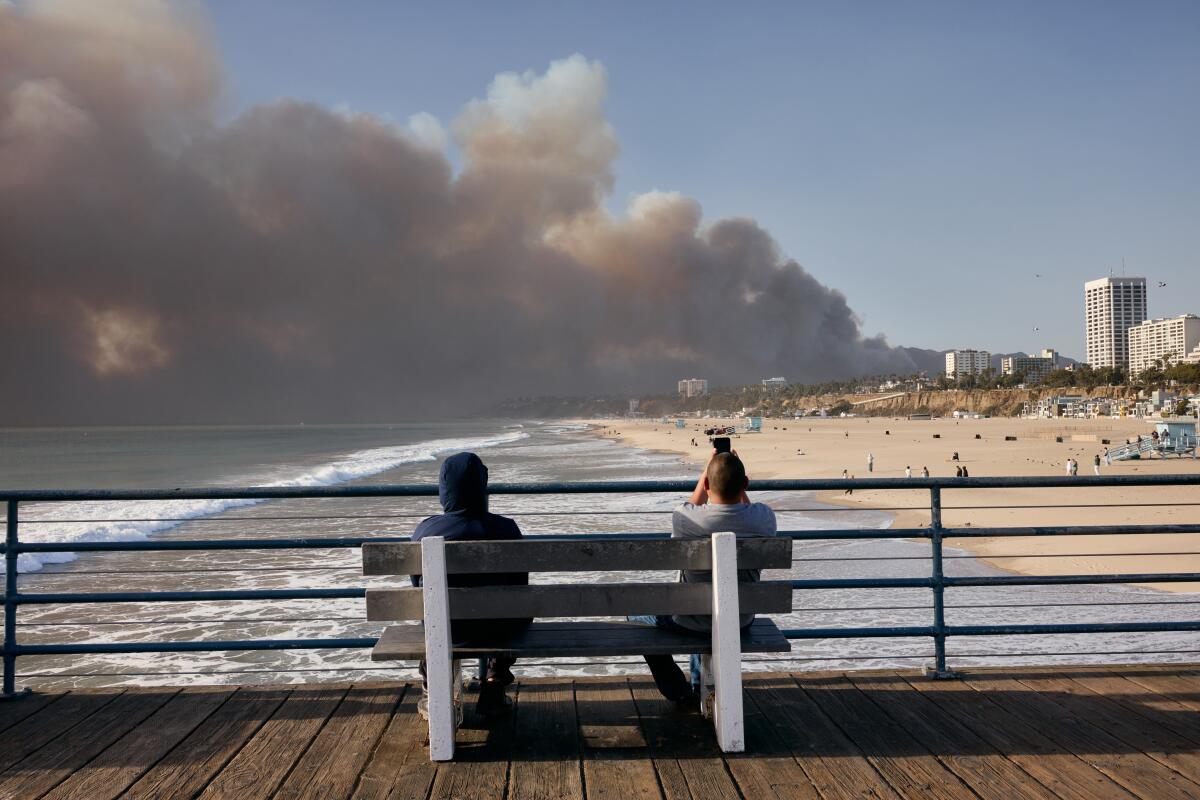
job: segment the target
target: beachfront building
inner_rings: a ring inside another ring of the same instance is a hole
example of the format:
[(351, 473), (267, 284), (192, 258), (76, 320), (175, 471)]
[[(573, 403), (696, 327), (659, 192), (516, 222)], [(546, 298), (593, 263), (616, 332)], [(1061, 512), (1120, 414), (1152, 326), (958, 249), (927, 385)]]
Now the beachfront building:
[(1085, 283), (1086, 362), (1094, 368), (1127, 368), (1129, 364), (1127, 330), (1144, 322), (1147, 317), (1146, 279), (1142, 277), (1107, 277)]
[(773, 377), (771, 378), (761, 379), (762, 386), (769, 389), (774, 388), (783, 388), (787, 386), (788, 382), (785, 377)]
[(1200, 344), (1198, 344), (1180, 360), (1184, 363), (1200, 364)]
[(1001, 358), (1001, 371), (1003, 375), (1023, 375), (1027, 383), (1037, 383), (1043, 380), (1058, 367), (1058, 353), (1051, 349), (1045, 349), (1041, 351), (1041, 356), (1006, 356)]
[(1189, 356), (1194, 349), (1200, 348), (1200, 316), (1188, 314), (1176, 317), (1148, 320), (1128, 329), (1128, 369), (1131, 377), (1159, 365), (1160, 361), (1168, 360), (1172, 363), (1179, 363)]
[(705, 379), (689, 378), (678, 381), (678, 394), (682, 395), (689, 398), (708, 394), (708, 381)]
[(946, 377), (955, 380), (968, 375), (979, 375), (989, 368), (991, 356), (988, 351), (968, 349), (948, 351), (945, 356), (946, 372)]

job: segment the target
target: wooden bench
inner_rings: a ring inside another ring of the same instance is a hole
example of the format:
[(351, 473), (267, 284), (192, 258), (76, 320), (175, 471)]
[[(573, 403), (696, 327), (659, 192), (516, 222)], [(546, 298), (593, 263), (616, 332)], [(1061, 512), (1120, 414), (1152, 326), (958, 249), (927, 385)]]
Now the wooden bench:
[[(420, 621), (387, 628), (371, 654), (374, 661), (426, 659), (430, 760), (453, 759), (455, 727), (453, 687), (462, 677), (451, 667), (459, 659), (499, 653), (520, 657), (702, 654), (704, 712), (713, 716), (719, 746), (728, 753), (744, 751), (740, 657), (743, 652), (787, 652), (791, 645), (770, 619), (758, 619), (744, 631), (739, 628), (739, 614), (787, 613), (791, 610), (792, 592), (790, 581), (737, 582), (738, 568), (790, 568), (791, 538), (736, 539), (732, 533), (718, 533), (709, 540), (652, 540), (619, 538), (579, 541), (525, 539), (499, 542), (446, 542), (440, 537), (428, 537), (417, 543), (367, 543), (362, 547), (365, 575), (423, 575), (421, 588), (372, 588), (367, 590), (367, 619), (377, 621)], [(447, 587), (447, 574), (521, 572), (620, 572), (683, 569), (712, 571), (712, 583), (646, 582), (620, 583), (570, 583), (522, 586)], [(589, 618), (618, 616), (622, 621), (535, 622), (522, 634), (463, 647), (450, 646), (450, 619), (527, 618)], [(624, 617), (667, 614), (712, 615), (712, 636), (688, 635), (625, 621)], [(715, 694), (710, 708), (707, 697), (710, 684)]]

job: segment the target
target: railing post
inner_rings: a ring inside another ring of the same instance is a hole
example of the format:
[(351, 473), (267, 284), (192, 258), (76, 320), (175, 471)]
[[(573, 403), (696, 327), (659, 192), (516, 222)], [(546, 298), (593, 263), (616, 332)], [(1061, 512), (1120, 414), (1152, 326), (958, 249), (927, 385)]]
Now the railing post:
[(17, 593), (17, 565), (19, 556), (18, 547), (18, 500), (8, 500), (6, 510), (6, 544), (5, 557), (6, 575), (4, 601), (5, 617), (3, 647), (3, 691), (0, 699), (6, 700), (23, 696), (28, 693), (28, 689), (20, 693), (15, 692), (16, 635)]
[(931, 523), (930, 528), (931, 543), (932, 585), (933, 600), (935, 661), (933, 668), (926, 673), (934, 679), (946, 679), (958, 676), (948, 669), (946, 662), (946, 642), (944, 606), (944, 584), (941, 506), (941, 496), (940, 487), (934, 485), (930, 490)]

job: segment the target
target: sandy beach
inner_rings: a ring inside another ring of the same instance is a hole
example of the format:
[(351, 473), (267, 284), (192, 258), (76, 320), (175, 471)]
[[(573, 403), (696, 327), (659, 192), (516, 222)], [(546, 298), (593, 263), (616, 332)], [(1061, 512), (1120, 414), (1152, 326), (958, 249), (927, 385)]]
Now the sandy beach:
[[(751, 478), (840, 478), (844, 468), (856, 477), (903, 478), (907, 466), (917, 478), (926, 466), (931, 476), (955, 476), (954, 452), (972, 477), (1065, 475), (1068, 457), (1079, 461), (1079, 476), (1093, 474), (1093, 457), (1104, 452), (1103, 438), (1115, 445), (1153, 430), (1152, 422), (1135, 419), (1066, 420), (1001, 418), (916, 420), (862, 417), (763, 421), (763, 432), (738, 434), (733, 445), (745, 461)], [(1169, 524), (1200, 522), (1200, 487), (1165, 487), (1026, 489), (949, 489), (943, 491), (943, 524), (949, 527), (986, 526)], [(948, 540), (948, 545), (965, 549), (1002, 569), (1033, 575), (1200, 571), (1200, 533), (965, 539)], [(710, 451), (703, 429), (722, 421), (689, 419), (684, 430), (652, 420), (589, 422), (596, 434), (642, 448), (677, 453), (700, 466)], [(819, 493), (818, 500), (835, 504), (889, 510), (897, 528), (924, 527), (930, 523), (927, 492), (901, 489)], [(1200, 474), (1200, 460), (1173, 458), (1101, 463), (1101, 474)], [(1200, 592), (1200, 584), (1159, 584), (1154, 587), (1177, 592)], [(868, 453), (874, 456), (874, 472), (867, 472)]]

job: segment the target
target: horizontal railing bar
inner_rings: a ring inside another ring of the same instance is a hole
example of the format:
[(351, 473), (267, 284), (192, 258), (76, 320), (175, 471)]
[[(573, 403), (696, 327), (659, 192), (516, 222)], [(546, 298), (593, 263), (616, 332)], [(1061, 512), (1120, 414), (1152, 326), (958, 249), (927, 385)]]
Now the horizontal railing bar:
[(1023, 652), (967, 653), (947, 653), (954, 658), (1029, 657), (1061, 657), (1081, 655), (1146, 655), (1169, 654), (1193, 654), (1200, 653), (1200, 649), (1168, 649), (1166, 650), (1132, 650), (1098, 651)]
[[(135, 523), (158, 522), (189, 523), (222, 523), (234, 521), (262, 522), (267, 521), (290, 521), (396, 519), (421, 519), (440, 512), (435, 507), (420, 513), (234, 516), (219, 514), (205, 517), (103, 518), (32, 519), (21, 520), (23, 525), (81, 524), (90, 523)], [(970, 505), (943, 506), (943, 510), (989, 510), (1172, 507), (1200, 506), (1200, 502), (1131, 502), (1127, 503), (1026, 504)], [(593, 510), (531, 511), (500, 507), (492, 510), (508, 515), (524, 517), (581, 516), (627, 516), (672, 514), (675, 509), (615, 510)], [(874, 511), (928, 511), (928, 506), (833, 506), (790, 508), (771, 507), (777, 513), (832, 513)]]
[(1115, 584), (1120, 583), (1153, 583), (1200, 582), (1200, 573), (1127, 573), (1123, 574), (1091, 575), (1059, 575), (1037, 576), (1014, 575), (1010, 576), (979, 576), (945, 577), (942, 582), (946, 587), (983, 586), (1059, 585)]
[(909, 626), (903, 627), (841, 628), (823, 628), (785, 629), (781, 632), (787, 639), (876, 638), (891, 638), (924, 637), (933, 636), (936, 631), (933, 626)]
[[(23, 542), (16, 548), (16, 552), (123, 552), (192, 550), (309, 549), (357, 548), (366, 543), (411, 541), (408, 536), (370, 536), (366, 537), (328, 537), (233, 539), (158, 539), (124, 542)], [(928, 538), (928, 529), (875, 529), (857, 530), (836, 529), (832, 530), (782, 530), (777, 535), (801, 540)], [(667, 539), (670, 535), (664, 532), (600, 533), (598, 534), (547, 533), (527, 533), (524, 538), (535, 540), (601, 540), (611, 538), (638, 539)], [(0, 552), (5, 552), (5, 547), (0, 543)]]
[(1084, 623), (972, 625), (946, 625), (946, 634), (954, 636), (1028, 635), (1049, 634), (1099, 633), (1183, 632), (1200, 631), (1200, 620), (1188, 621), (1156, 622)]
[(365, 598), (366, 588), (270, 589), (140, 592), (56, 593), (17, 593), (12, 602), (19, 605), (90, 603), (115, 602), (196, 602), (273, 599), (356, 599)]
[(1177, 605), (1191, 605), (1200, 603), (1200, 599), (1196, 600), (1174, 600), (1126, 601), (1107, 601), (1079, 603), (1013, 603), (945, 605), (946, 610), (976, 608), (984, 609), (999, 608), (1047, 608), (1070, 607), (1079, 607), (1138, 606)]
[(42, 572), (36, 573), (39, 577), (50, 578), (60, 578), (76, 576), (117, 575), (199, 574), (218, 573), (261, 573), (294, 572), (351, 571), (361, 575), (361, 565), (348, 565), (344, 566), (321, 566), (247, 567), (225, 568), (156, 569), (152, 570), (73, 570), (57, 572)]
[(205, 625), (209, 624), (294, 623), (348, 622), (354, 624), (381, 625), (385, 623), (367, 621), (364, 617), (309, 617), (307, 618), (231, 618), (209, 619), (190, 618), (184, 619), (132, 620), (103, 620), (31, 622), (16, 622), (16, 627), (79, 627), (145, 625)]
[[(165, 489), (16, 489), (0, 490), (0, 500), (33, 501), (38, 502), (187, 499), (256, 499), (393, 497), (438, 496), (438, 487), (433, 484), (377, 484), (356, 485), (289, 487), (204, 487)], [(797, 491), (893, 489), (968, 488), (1039, 488), (1200, 485), (1200, 474), (1176, 474), (1170, 475), (1044, 476), (892, 478), (856, 479), (829, 478), (809, 479), (777, 479), (752, 481), (750, 491)], [(689, 493), (694, 487), (694, 482), (685, 480), (667, 481), (594, 481), (588, 482), (498, 483), (488, 486), (491, 495), (653, 493)]]
[(11, 647), (17, 655), (132, 654), (139, 653), (292, 650), (297, 649), (346, 649), (375, 647), (378, 637), (360, 637), (354, 638), (301, 639), (238, 640), (114, 643), (40, 644), (16, 644)]
[(1151, 534), (1163, 534), (1167, 533), (1182, 534), (1200, 533), (1200, 524), (1159, 524), (1155, 525), (1112, 525), (1076, 526), (993, 527), (943, 528), (943, 538), (1016, 537), (1080, 535)]

